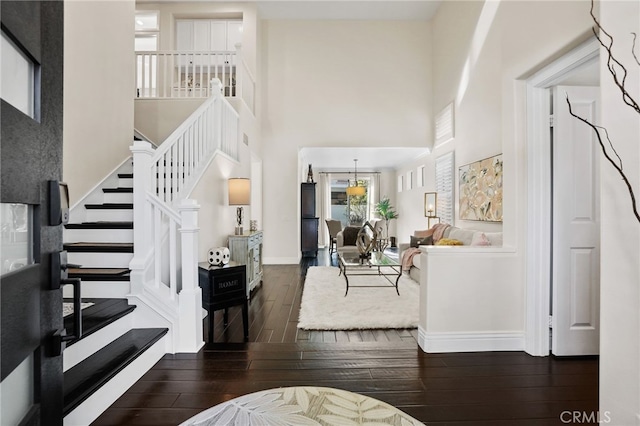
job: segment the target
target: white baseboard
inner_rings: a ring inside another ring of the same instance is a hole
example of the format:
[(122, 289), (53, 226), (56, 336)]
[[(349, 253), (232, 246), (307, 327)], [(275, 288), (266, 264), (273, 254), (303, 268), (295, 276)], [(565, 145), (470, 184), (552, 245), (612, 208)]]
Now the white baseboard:
[(423, 328), (419, 326), (418, 331), (418, 342), (423, 351), (429, 353), (470, 352), (505, 351), (523, 351), (525, 337), (524, 333), (518, 333), (496, 332), (492, 333), (476, 332), (429, 333), (425, 332)]
[(63, 423), (66, 426), (85, 426), (90, 424), (97, 418), (127, 390), (137, 381), (159, 360), (165, 355), (165, 336), (159, 340), (120, 372), (112, 379), (94, 393), (66, 416)]

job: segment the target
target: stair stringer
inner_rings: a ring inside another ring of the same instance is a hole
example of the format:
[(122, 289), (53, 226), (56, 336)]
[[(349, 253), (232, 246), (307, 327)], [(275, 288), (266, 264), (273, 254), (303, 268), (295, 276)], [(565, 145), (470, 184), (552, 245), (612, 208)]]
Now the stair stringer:
[(127, 157), (122, 163), (117, 166), (81, 198), (74, 204), (70, 208), (70, 218), (73, 218), (73, 223), (80, 223), (87, 220), (87, 212), (83, 205), (87, 204), (99, 204), (103, 202), (104, 198), (103, 188), (114, 187), (118, 187), (118, 173), (132, 173), (133, 169), (132, 162), (133, 161), (132, 157)]

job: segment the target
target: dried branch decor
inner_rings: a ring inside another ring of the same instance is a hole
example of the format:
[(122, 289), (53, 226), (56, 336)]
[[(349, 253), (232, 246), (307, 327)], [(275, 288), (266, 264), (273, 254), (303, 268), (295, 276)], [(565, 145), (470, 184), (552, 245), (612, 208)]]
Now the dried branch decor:
[[(637, 113), (640, 114), (640, 107), (638, 103), (628, 91), (626, 85), (626, 79), (628, 75), (628, 70), (614, 55), (612, 50), (614, 42), (613, 38), (601, 25), (594, 13), (594, 1), (592, 0), (590, 12), (592, 18), (595, 24), (592, 30), (599, 43), (606, 51), (607, 61), (607, 68), (612, 77), (615, 84), (620, 90), (623, 102), (630, 107)], [(566, 98), (570, 115), (581, 121), (593, 129), (602, 150), (603, 154), (608, 161), (617, 171), (626, 185), (630, 196), (633, 212), (638, 222), (640, 223), (640, 217), (633, 188), (629, 180), (624, 172), (622, 159), (618, 154), (609, 136), (607, 129), (601, 126), (596, 125), (579, 116), (572, 111), (572, 106), (568, 96)], [(631, 52), (637, 65), (640, 66), (640, 62), (635, 52), (637, 34), (631, 33), (633, 36), (633, 41)], [(608, 149), (603, 140), (603, 134), (608, 144)]]

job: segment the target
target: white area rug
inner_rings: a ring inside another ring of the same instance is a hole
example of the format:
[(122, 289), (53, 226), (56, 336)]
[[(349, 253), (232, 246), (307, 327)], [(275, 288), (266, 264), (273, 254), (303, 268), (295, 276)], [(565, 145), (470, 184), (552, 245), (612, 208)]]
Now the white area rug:
[(361, 425), (380, 425), (419, 426), (424, 424), (385, 402), (363, 395), (339, 389), (320, 387), (286, 387), (261, 391), (235, 398), (215, 406), (183, 422), (180, 426), (216, 426), (220, 425), (235, 426), (284, 426), (288, 425), (309, 426), (331, 425), (336, 426)]
[[(349, 276), (349, 291), (345, 298), (346, 283), (343, 275), (338, 276), (339, 271), (337, 267), (309, 267), (302, 295), (301, 308), (298, 323), (298, 328), (310, 330), (392, 329), (417, 328), (419, 317), (419, 285), (405, 275), (401, 277), (398, 285), (400, 296), (398, 296), (394, 288), (382, 276)], [(378, 288), (357, 288), (356, 285), (386, 285), (390, 287)]]
[[(65, 317), (73, 314), (74, 310), (74, 307), (72, 302), (63, 302), (63, 317)], [(82, 302), (81, 305), (81, 309), (84, 309), (93, 305), (95, 304), (92, 302)]]

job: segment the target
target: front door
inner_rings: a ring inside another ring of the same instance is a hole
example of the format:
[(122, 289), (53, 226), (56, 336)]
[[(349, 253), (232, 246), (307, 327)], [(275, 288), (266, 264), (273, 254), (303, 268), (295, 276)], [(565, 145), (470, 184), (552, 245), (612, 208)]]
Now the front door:
[(600, 147), (592, 129), (569, 114), (566, 96), (571, 100), (573, 112), (593, 123), (597, 123), (599, 87), (556, 86), (553, 93), (554, 119), (552, 143), (553, 163), (552, 299), (552, 354), (557, 355), (594, 355), (599, 353), (600, 227), (600, 200), (599, 177)]
[(0, 389), (2, 397), (0, 424), (27, 424), (62, 425), (63, 373), (62, 357), (50, 351), (51, 336), (63, 327), (61, 290), (51, 290), (50, 259), (62, 249), (62, 226), (49, 224), (47, 207), (49, 200), (47, 181), (62, 179), (63, 42), (63, 1), (5, 1), (1, 2), (0, 18), (2, 26), (2, 68), (0, 76), (1, 120), (0, 197), (2, 257), (0, 281), (1, 323), (1, 378)]

